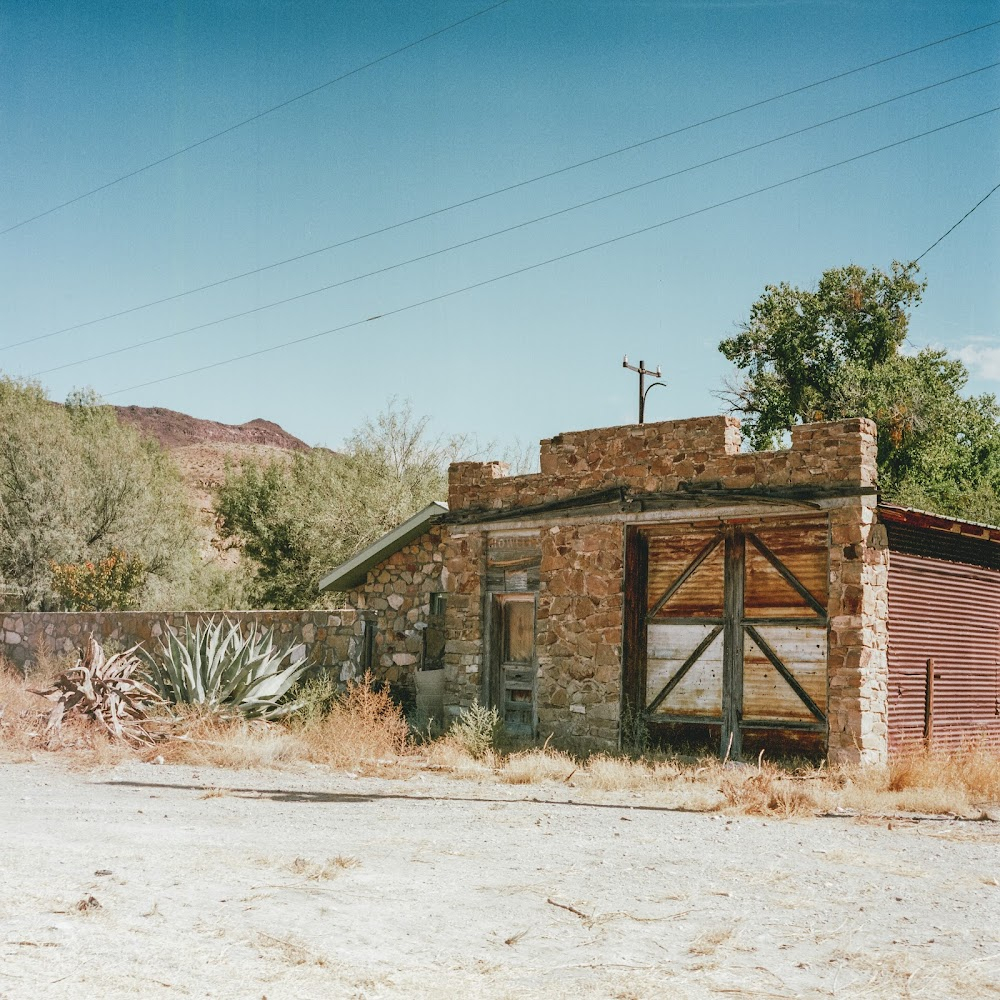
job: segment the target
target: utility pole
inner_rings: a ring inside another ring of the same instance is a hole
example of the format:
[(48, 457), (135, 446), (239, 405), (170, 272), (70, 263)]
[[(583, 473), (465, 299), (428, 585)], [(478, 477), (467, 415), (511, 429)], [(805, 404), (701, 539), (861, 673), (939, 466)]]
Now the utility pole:
[(638, 421), (640, 425), (644, 423), (645, 400), (649, 390), (658, 385), (666, 387), (664, 382), (653, 382), (647, 387), (645, 383), (645, 376), (650, 375), (658, 379), (662, 377), (659, 365), (655, 370), (645, 368), (644, 361), (640, 360), (638, 367), (630, 365), (626, 354), (623, 359), (622, 367), (639, 374)]

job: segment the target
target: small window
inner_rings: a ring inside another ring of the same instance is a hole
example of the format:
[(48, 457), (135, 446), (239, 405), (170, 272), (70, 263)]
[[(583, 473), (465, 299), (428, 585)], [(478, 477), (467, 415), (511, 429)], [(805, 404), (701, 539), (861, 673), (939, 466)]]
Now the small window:
[(445, 611), (447, 595), (444, 593), (430, 593), (429, 611), (430, 615), (434, 616), (443, 615)]

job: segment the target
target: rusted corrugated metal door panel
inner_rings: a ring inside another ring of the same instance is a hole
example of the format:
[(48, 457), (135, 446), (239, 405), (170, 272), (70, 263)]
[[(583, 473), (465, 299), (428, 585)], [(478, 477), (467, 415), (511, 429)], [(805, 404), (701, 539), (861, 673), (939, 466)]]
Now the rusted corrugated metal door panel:
[(1000, 740), (1000, 572), (965, 564), (891, 551), (888, 579), (889, 593), (889, 742), (897, 747), (923, 739), (928, 658), (934, 660), (933, 744), (947, 746), (978, 738)]
[[(814, 597), (823, 608), (828, 604), (829, 529), (824, 519), (811, 522), (797, 522), (793, 525), (765, 526), (750, 529), (752, 533)], [(760, 549), (751, 544), (747, 547), (746, 566), (745, 611), (747, 617), (815, 617), (817, 612), (775, 569)]]
[[(813, 722), (814, 718), (808, 707), (789, 685), (753, 640), (747, 635), (744, 650), (744, 721), (748, 724), (761, 719), (783, 719), (799, 722)], [(757, 632), (789, 669), (815, 704), (825, 711), (827, 700), (827, 630), (825, 626), (771, 626), (759, 625)]]
[[(718, 535), (718, 530), (693, 530), (689, 527), (668, 529), (651, 532), (648, 537), (648, 611), (652, 611), (670, 587), (683, 572)], [(724, 572), (724, 549), (719, 544), (658, 611), (656, 617), (699, 617), (720, 615), (723, 602)]]

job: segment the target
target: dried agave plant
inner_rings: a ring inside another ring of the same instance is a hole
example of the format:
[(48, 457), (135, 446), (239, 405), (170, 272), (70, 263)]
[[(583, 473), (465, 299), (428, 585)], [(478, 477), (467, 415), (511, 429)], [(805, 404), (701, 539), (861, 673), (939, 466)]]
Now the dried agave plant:
[(156, 738), (148, 728), (149, 719), (146, 709), (147, 703), (160, 703), (161, 699), (154, 688), (135, 674), (143, 669), (142, 661), (134, 654), (138, 646), (108, 657), (100, 644), (91, 635), (78, 663), (58, 676), (50, 689), (33, 691), (54, 703), (47, 722), (47, 731), (59, 730), (65, 716), (79, 715), (95, 722), (111, 735), (135, 744), (150, 744)]

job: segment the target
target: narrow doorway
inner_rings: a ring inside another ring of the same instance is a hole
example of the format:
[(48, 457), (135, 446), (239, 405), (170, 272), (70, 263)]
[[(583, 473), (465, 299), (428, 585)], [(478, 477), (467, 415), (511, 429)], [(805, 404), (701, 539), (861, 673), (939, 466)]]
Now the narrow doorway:
[(535, 636), (536, 618), (535, 595), (531, 592), (492, 594), (492, 636), (490, 661), (493, 666), (491, 681), (491, 700), (499, 711), (505, 732), (512, 735), (533, 737), (536, 727), (536, 673)]

